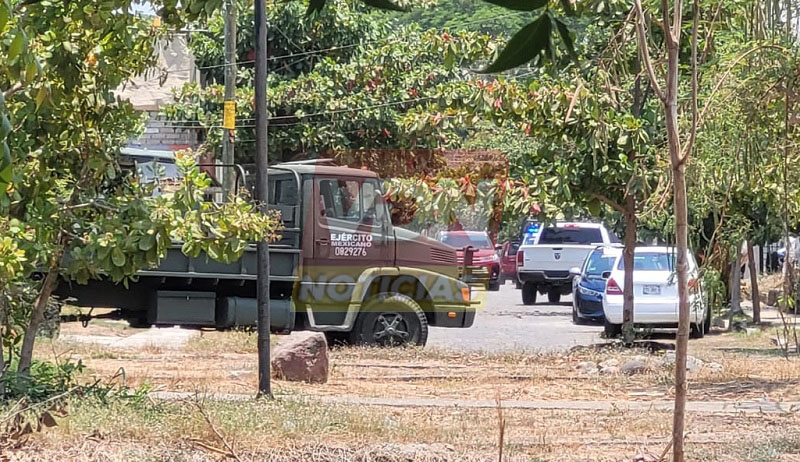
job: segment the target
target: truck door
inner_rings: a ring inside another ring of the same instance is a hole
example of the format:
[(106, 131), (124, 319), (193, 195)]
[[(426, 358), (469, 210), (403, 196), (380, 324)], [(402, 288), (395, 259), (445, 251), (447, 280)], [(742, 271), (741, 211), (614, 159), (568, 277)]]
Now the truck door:
[[(315, 176), (313, 188), (314, 203), (313, 222), (314, 243), (311, 258), (306, 261), (306, 281), (310, 280), (315, 287), (315, 300), (309, 300), (317, 325), (325, 318), (329, 324), (341, 324), (344, 318), (332, 313), (343, 313), (359, 277), (366, 268), (394, 265), (394, 241), (391, 235), (390, 222), (378, 181), (374, 178)], [(324, 291), (324, 297), (317, 296)]]

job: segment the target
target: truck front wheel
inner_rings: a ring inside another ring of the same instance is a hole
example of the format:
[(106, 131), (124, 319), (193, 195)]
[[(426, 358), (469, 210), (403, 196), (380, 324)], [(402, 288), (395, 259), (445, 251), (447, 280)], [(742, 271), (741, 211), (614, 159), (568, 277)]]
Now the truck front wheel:
[(536, 303), (537, 287), (533, 283), (527, 282), (522, 285), (522, 299), (524, 305), (533, 305)]
[(428, 324), (424, 313), (419, 304), (406, 295), (390, 293), (383, 293), (376, 296), (364, 303), (351, 333), (351, 343), (363, 345), (396, 346), (412, 345), (425, 346), (428, 335)]

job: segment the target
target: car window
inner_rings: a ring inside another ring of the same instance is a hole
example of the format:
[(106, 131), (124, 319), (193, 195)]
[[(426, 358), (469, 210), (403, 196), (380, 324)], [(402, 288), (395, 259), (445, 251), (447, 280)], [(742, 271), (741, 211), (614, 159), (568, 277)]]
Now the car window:
[(384, 217), (384, 206), (379, 196), (380, 192), (376, 181), (367, 181), (363, 182), (355, 180), (335, 179), (318, 179), (321, 205), (324, 209), (326, 218), (336, 219), (367, 224), (377, 225), (376, 220)]
[[(634, 254), (634, 271), (674, 271), (675, 267), (675, 254), (659, 252), (643, 252)], [(624, 269), (624, 259), (620, 257), (618, 267), (619, 271)]]
[(586, 275), (597, 276), (612, 269), (617, 256), (605, 252), (601, 249), (596, 249), (589, 257), (584, 272)]
[(602, 243), (603, 241), (601, 232), (599, 228), (558, 227), (552, 227), (541, 230), (541, 235), (537, 244), (547, 245), (568, 244), (573, 244), (586, 245), (594, 243)]
[(293, 178), (282, 178), (274, 181), (270, 179), (270, 190), (269, 203), (275, 205), (298, 205), (298, 194), (297, 181)]
[(492, 249), (493, 247), (487, 235), (481, 234), (445, 233), (442, 237), (441, 241), (446, 244), (456, 248), (463, 248), (470, 246), (480, 249)]

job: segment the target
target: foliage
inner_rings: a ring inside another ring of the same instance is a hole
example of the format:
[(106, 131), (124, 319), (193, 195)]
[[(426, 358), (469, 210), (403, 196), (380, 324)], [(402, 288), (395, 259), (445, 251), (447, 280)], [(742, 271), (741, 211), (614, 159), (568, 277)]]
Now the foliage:
[[(334, 8), (327, 8), (312, 18), (306, 18), (300, 5), (289, 4), (274, 13), (275, 27), (297, 46), (290, 51), (301, 54), (292, 66), (277, 66), (270, 76), (268, 95), (270, 111), (270, 155), (275, 161), (319, 156), (328, 151), (345, 149), (434, 148), (456, 145), (463, 134), (456, 126), (448, 126), (440, 132), (424, 137), (405, 132), (401, 117), (412, 108), (436, 107), (449, 101), (449, 97), (436, 90), (446, 83), (466, 79), (469, 75), (462, 67), (490, 56), (493, 44), (488, 36), (473, 33), (447, 34), (407, 27), (391, 31), (380, 23), (366, 28), (365, 22), (372, 21), (371, 16), (342, 2), (337, 2)], [(176, 94), (176, 102), (165, 110), (166, 117), (178, 121), (197, 121), (197, 125), (208, 130), (207, 148), (215, 151), (222, 141), (221, 120), (224, 91), (220, 85), (199, 86), (188, 85)], [(254, 159), (254, 128), (248, 121), (254, 120), (251, 69), (242, 66), (238, 72), (240, 83), (236, 98), (237, 102), (236, 158), (238, 162), (246, 163)], [(221, 42), (216, 40), (216, 51), (207, 53), (207, 65), (221, 63)], [(252, 17), (242, 17), (241, 29), (252, 29)], [(343, 48), (320, 53), (321, 43)]]

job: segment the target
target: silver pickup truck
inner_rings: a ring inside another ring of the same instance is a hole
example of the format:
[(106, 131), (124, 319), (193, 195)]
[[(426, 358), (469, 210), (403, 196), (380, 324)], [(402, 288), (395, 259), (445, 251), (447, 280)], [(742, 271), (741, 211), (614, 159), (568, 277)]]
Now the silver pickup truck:
[(547, 294), (550, 303), (558, 303), (562, 295), (570, 293), (572, 280), (570, 269), (581, 266), (591, 251), (599, 245), (619, 242), (618, 238), (600, 223), (560, 222), (554, 225), (543, 228), (532, 243), (526, 242), (520, 247), (517, 255), (518, 267), (518, 277), (522, 290), (522, 300), (525, 305), (535, 305), (537, 293)]

